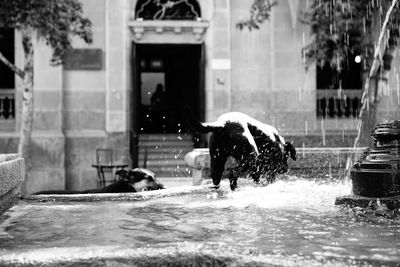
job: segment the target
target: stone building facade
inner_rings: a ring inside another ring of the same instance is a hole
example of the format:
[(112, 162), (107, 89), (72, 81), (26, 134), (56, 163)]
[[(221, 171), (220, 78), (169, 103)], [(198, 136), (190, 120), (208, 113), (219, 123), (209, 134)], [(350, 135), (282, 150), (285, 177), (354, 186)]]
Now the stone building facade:
[[(211, 121), (226, 111), (240, 111), (274, 126), (298, 147), (335, 146), (351, 146), (354, 139), (357, 121), (353, 115), (322, 119), (317, 112), (319, 100), (325, 98), (337, 98), (337, 91), (318, 91), (316, 87), (316, 71), (313, 67), (306, 72), (300, 50), (308, 41), (310, 31), (307, 25), (300, 23), (299, 17), (307, 1), (295, 0), (279, 0), (278, 5), (274, 7), (269, 21), (256, 31), (238, 30), (235, 23), (248, 16), (252, 0), (193, 0), (182, 1), (186, 6), (181, 8), (189, 15), (189, 19), (175, 19), (172, 12), (168, 13), (168, 7), (164, 6), (166, 13), (157, 13), (154, 6), (145, 6), (152, 1), (130, 0), (82, 0), (85, 13), (93, 21), (94, 42), (90, 46), (76, 40), (74, 44), (78, 57), (70, 65), (54, 67), (49, 65), (51, 50), (40, 41), (36, 43), (35, 60), (34, 125), (30, 163), (32, 167), (25, 186), (27, 192), (49, 189), (84, 189), (96, 187), (96, 170), (90, 166), (95, 160), (95, 149), (101, 147), (113, 147), (115, 159), (136, 166), (140, 132), (143, 127), (137, 113), (146, 99), (143, 84), (152, 85), (152, 77), (160, 77), (177, 88), (169, 99), (193, 106), (199, 118)], [(15, 87), (10, 90), (0, 90), (0, 99), (4, 99), (6, 94), (15, 99), (13, 116), (6, 118), (0, 116), (0, 153), (16, 152), (20, 118), (20, 103), (19, 80), (15, 77)], [(398, 112), (398, 99), (396, 91), (396, 75), (391, 75), (391, 90), (382, 101), (385, 105), (381, 109), (381, 117), (395, 118)], [(21, 63), (22, 53), (18, 33), (15, 34), (15, 63)], [(169, 14), (172, 19), (149, 19), (143, 15), (148, 8), (148, 14)], [(148, 71), (150, 76), (143, 76), (144, 68), (161, 68), (165, 71)], [(176, 70), (168, 72), (167, 62), (175, 62)], [(348, 92), (351, 97), (360, 96), (360, 91)]]

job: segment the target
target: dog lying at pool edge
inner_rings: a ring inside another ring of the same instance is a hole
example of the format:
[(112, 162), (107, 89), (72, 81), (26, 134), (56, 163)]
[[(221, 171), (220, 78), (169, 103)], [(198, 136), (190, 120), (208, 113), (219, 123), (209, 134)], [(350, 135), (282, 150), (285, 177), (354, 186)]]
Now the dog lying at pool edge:
[(237, 167), (229, 171), (229, 178), (231, 191), (237, 189), (237, 180), (240, 174), (248, 174), (255, 182), (259, 181), (261, 175), (266, 175), (268, 182), (274, 182), (276, 173), (284, 173), (288, 171), (288, 159), (289, 155), (292, 160), (296, 160), (296, 151), (293, 145), (282, 137), (274, 127), (263, 123), (245, 114), (238, 112), (231, 112), (223, 114), (214, 122), (201, 122), (196, 119), (191, 109), (185, 106), (185, 115), (190, 128), (199, 133), (211, 133), (209, 140), (209, 148), (211, 168), (211, 176), (213, 181), (214, 187), (218, 188), (223, 174), (228, 157), (233, 157), (237, 163)]
[(60, 190), (52, 190), (42, 191), (34, 193), (34, 195), (41, 194), (78, 194), (101, 193), (119, 193), (138, 192), (154, 190), (164, 189), (164, 186), (156, 181), (155, 174), (151, 171), (147, 169), (141, 168), (136, 168), (128, 171), (126, 170), (119, 170), (115, 173), (118, 177), (117, 181), (101, 189), (92, 189), (80, 191)]

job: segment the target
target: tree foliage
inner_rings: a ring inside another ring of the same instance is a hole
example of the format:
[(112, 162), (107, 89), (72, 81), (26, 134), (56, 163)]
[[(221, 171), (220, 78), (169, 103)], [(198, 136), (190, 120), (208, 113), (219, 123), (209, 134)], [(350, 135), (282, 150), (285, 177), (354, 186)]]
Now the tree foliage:
[(20, 30), (30, 28), (38, 31), (38, 33), (53, 50), (52, 61), (53, 64), (60, 64), (64, 55), (71, 47), (71, 39), (73, 35), (81, 38), (88, 43), (92, 43), (91, 21), (83, 16), (82, 4), (77, 0), (0, 0), (0, 26), (8, 28), (13, 28)]
[[(381, 24), (382, 17), (385, 13), (391, 1), (387, 0), (372, 0), (368, 1), (362, 0), (313, 0), (307, 9), (303, 11), (302, 18), (302, 22), (311, 25), (311, 41), (303, 50), (303, 56), (306, 67), (314, 63), (321, 64), (328, 62), (337, 68), (341, 68), (348, 58), (349, 54), (354, 55), (360, 55), (363, 59), (364, 67), (368, 68), (368, 60), (373, 56), (376, 39), (376, 33), (373, 31)], [(396, 22), (392, 21), (392, 24)]]
[(35, 31), (38, 37), (44, 39), (45, 43), (52, 48), (53, 52), (51, 62), (55, 65), (62, 63), (63, 58), (71, 48), (72, 38), (75, 36), (82, 39), (88, 43), (92, 43), (92, 38), (91, 23), (89, 19), (83, 16), (83, 11), (81, 3), (77, 0), (0, 0), (0, 27), (14, 29), (20, 33), (24, 57), (24, 64), (22, 68), (17, 66), (7, 58), (0, 52), (0, 61), (6, 65), (22, 79), (22, 83), (20, 91), (22, 93), (21, 110), (21, 117), (20, 136), (18, 148), (18, 153), (26, 159), (26, 173), (29, 173), (31, 165), (29, 151), (33, 122), (34, 58), (34, 54), (35, 46), (33, 40)]
[(265, 22), (265, 21), (269, 19), (271, 10), (273, 6), (277, 5), (277, 2), (272, 0), (254, 0), (250, 10), (250, 17), (237, 23), (237, 28), (241, 30), (245, 28), (249, 29), (250, 30), (255, 29), (259, 29), (261, 24)]

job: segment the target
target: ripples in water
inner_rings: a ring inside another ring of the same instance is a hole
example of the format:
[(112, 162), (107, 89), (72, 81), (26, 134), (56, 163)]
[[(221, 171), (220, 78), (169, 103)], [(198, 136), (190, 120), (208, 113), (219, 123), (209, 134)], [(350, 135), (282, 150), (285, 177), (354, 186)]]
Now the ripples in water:
[(377, 261), (383, 263), (400, 262), (400, 220), (397, 211), (384, 212), (377, 209), (360, 209), (334, 206), (335, 197), (349, 194), (351, 186), (348, 182), (321, 182), (299, 179), (288, 179), (263, 187), (242, 185), (237, 191), (232, 192), (227, 189), (206, 194), (169, 197), (137, 202), (65, 203), (26, 203), (22, 202), (0, 217), (0, 249), (20, 249), (60, 247), (126, 245), (135, 248), (152, 246), (158, 248), (184, 242), (204, 244), (218, 242), (243, 251), (253, 250), (259, 253), (284, 255), (306, 259), (325, 259), (332, 258), (345, 262), (353, 260), (360, 261)]

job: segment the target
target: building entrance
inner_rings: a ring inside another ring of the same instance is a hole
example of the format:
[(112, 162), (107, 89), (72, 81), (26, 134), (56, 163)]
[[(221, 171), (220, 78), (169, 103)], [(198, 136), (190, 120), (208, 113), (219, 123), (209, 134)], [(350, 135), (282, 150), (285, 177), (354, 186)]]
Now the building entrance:
[(191, 135), (184, 118), (183, 107), (189, 105), (199, 119), (204, 119), (205, 114), (204, 77), (204, 44), (133, 44), (133, 51), (133, 87), (132, 106), (131, 151), (133, 166), (147, 167), (154, 171), (158, 176), (187, 176), (183, 158), (186, 153), (193, 149), (193, 141), (201, 140)]
[(203, 84), (201, 76), (203, 66), (201, 61), (202, 55), (202, 45), (184, 44), (175, 45), (169, 44), (137, 44), (136, 51), (138, 72), (137, 77), (138, 82), (137, 86), (138, 94), (140, 101), (138, 109), (138, 126), (140, 134), (156, 133), (187, 133), (187, 129), (182, 110), (183, 106), (190, 106), (199, 117), (203, 117), (201, 113), (202, 106), (204, 105), (203, 94)]

